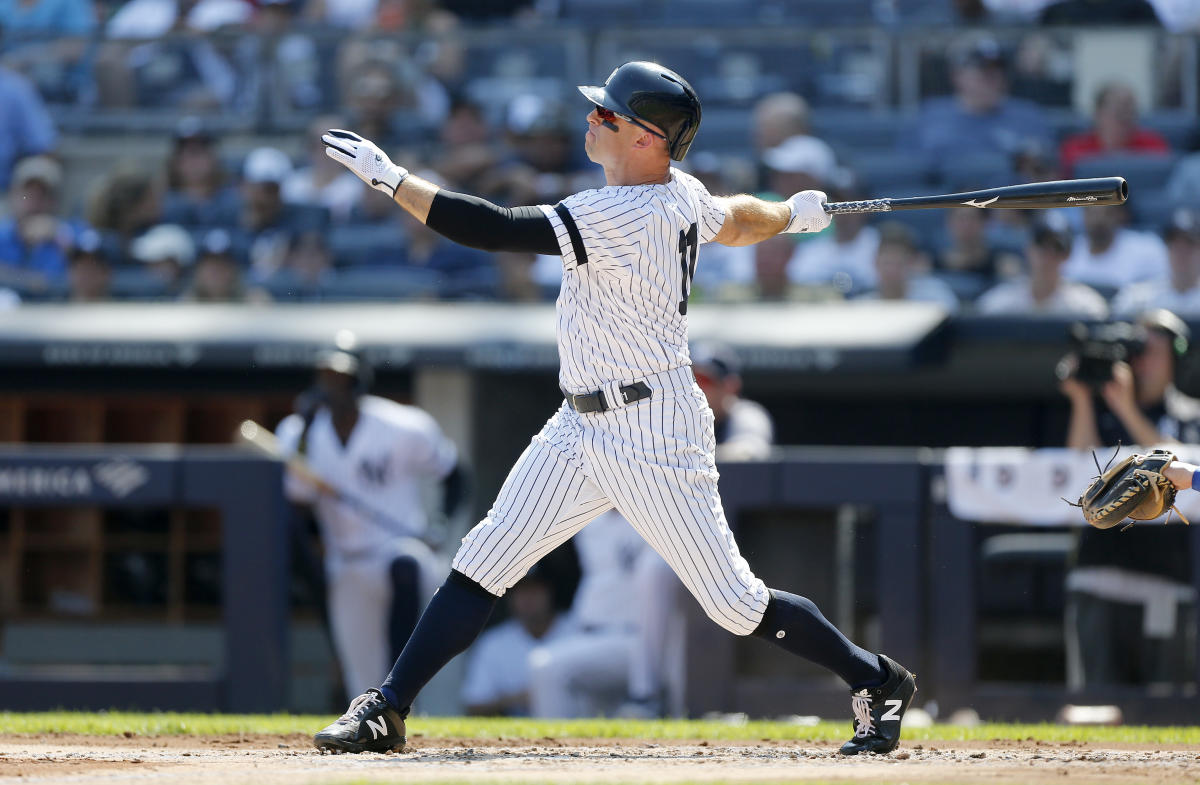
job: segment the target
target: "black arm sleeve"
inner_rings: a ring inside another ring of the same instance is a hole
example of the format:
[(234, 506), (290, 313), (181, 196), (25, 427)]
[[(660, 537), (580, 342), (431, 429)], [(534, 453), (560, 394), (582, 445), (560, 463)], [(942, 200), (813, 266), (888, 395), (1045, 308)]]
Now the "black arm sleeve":
[(478, 197), (451, 192), (443, 189), (438, 191), (433, 200), (426, 221), (427, 226), (449, 239), (460, 244), (487, 251), (508, 251), (560, 255), (561, 251), (551, 222), (538, 207), (530, 206), (503, 208)]

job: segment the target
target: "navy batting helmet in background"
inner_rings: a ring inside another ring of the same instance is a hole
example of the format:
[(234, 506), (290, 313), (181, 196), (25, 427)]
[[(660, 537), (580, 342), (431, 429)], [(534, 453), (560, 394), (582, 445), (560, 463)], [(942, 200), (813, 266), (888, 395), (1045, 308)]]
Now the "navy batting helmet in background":
[(638, 125), (649, 123), (662, 130), (672, 160), (682, 161), (695, 136), (701, 122), (701, 104), (694, 90), (686, 80), (671, 70), (652, 62), (634, 61), (620, 66), (612, 72), (603, 86), (579, 86), (578, 88), (591, 102), (626, 118)]

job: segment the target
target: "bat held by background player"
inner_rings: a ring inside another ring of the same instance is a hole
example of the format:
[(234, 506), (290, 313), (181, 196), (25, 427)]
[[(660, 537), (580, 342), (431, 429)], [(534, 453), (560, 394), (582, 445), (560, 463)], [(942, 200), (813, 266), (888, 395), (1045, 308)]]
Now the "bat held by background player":
[[(269, 456), (283, 461), (288, 470), (320, 493), (351, 507), (361, 514), (368, 522), (381, 527), (391, 535), (401, 535), (412, 530), (411, 525), (377, 508), (365, 500), (339, 489), (316, 473), (302, 456), (297, 454), (285, 455), (274, 433), (252, 420), (245, 420), (237, 427), (236, 438)], [(427, 532), (424, 537), (425, 541), (436, 543), (438, 539), (435, 532)]]
[(1005, 186), (961, 193), (825, 203), (825, 211), (830, 214), (887, 212), (901, 210), (948, 208), (967, 206), (985, 209), (1036, 209), (1083, 206), (1122, 205), (1128, 197), (1128, 184), (1123, 177), (1106, 177), (1029, 183)]

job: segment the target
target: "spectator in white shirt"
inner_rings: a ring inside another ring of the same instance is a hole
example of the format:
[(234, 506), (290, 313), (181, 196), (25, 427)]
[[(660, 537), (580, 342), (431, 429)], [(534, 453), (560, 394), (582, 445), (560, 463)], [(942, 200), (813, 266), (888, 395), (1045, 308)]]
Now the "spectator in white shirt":
[(365, 189), (358, 178), (324, 153), (325, 148), (320, 139), (325, 129), (345, 127), (345, 122), (337, 116), (319, 116), (310, 124), (307, 136), (310, 143), (308, 147), (309, 159), (308, 165), (294, 171), (283, 180), (281, 187), (284, 203), (318, 206), (328, 209), (334, 221), (343, 222), (348, 220), (352, 211), (362, 200)]
[[(833, 223), (833, 231), (823, 233), (807, 242), (798, 245), (788, 264), (788, 277), (793, 283), (808, 284), (831, 284), (846, 294), (873, 289), (876, 284), (875, 259), (879, 244), (879, 232), (867, 223), (867, 213), (848, 213), (839, 216)], [(851, 183), (832, 190), (829, 201), (854, 201), (869, 198), (859, 184)]]
[(982, 314), (1000, 315), (1057, 315), (1099, 319), (1106, 319), (1108, 311), (1107, 303), (1099, 293), (1084, 284), (1067, 281), (1062, 278), (1061, 271), (1071, 252), (1072, 238), (1064, 217), (1051, 213), (1045, 220), (1034, 225), (1026, 252), (1029, 264), (1029, 275), (997, 285), (983, 294), (977, 302), (977, 308)]
[(570, 625), (556, 615), (551, 584), (544, 568), (536, 565), (505, 595), (511, 618), (490, 628), (482, 634), (471, 650), (461, 696), (467, 714), (478, 716), (529, 716), (530, 655), (538, 647), (561, 638)]
[(1152, 233), (1133, 230), (1127, 227), (1127, 209), (1123, 204), (1099, 207), (1088, 207), (1083, 212), (1084, 232), (1074, 245), (1063, 272), (1064, 278), (1087, 284), (1108, 293), (1125, 285), (1140, 281), (1165, 280), (1168, 276), (1168, 265), (1165, 245), (1159, 237)]
[(861, 299), (897, 301), (920, 301), (940, 304), (950, 312), (958, 311), (959, 303), (957, 297), (946, 283), (928, 274), (929, 260), (918, 244), (914, 233), (907, 225), (894, 221), (882, 223), (878, 228), (880, 240), (875, 260), (877, 287)]
[(1162, 232), (1167, 248), (1170, 275), (1164, 279), (1131, 284), (1121, 289), (1114, 300), (1113, 311), (1123, 316), (1134, 315), (1154, 309), (1164, 308), (1184, 317), (1200, 316), (1200, 214), (1189, 208), (1177, 208)]

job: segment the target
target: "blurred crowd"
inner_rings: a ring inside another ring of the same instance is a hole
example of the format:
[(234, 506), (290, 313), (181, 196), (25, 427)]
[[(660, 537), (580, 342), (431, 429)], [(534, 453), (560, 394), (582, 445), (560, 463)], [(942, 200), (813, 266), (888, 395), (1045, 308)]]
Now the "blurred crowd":
[[(642, 4), (588, 0), (0, 0), (0, 307), (42, 301), (442, 299), (536, 301), (556, 297), (562, 267), (556, 258), (486, 253), (449, 244), (324, 156), (319, 134), (340, 126), (377, 141), (396, 161), (451, 189), (480, 195), (503, 205), (553, 203), (573, 191), (602, 185), (602, 173), (581, 150), (586, 103), (573, 93), (574, 78), (597, 82), (604, 74), (568, 65), (570, 48), (550, 33), (583, 27), (602, 4), (619, 20), (626, 5), (640, 5), (648, 28), (671, 17), (673, 7), (691, 2), (699, 20), (714, 23), (743, 5), (756, 24), (803, 20), (812, 3), (662, 1)], [(868, 4), (849, 23), (1025, 24), (1002, 41), (987, 33), (948, 30), (921, 54), (922, 93), (910, 108), (880, 106), (879, 95), (896, 91), (885, 81), (861, 87), (869, 69), (857, 44), (835, 46), (818, 61), (816, 48), (787, 43), (796, 65), (774, 62), (769, 40), (760, 45), (761, 59), (702, 40), (660, 57), (692, 79), (705, 102), (705, 121), (683, 166), (716, 192), (785, 196), (808, 187), (825, 190), (832, 201), (968, 190), (1025, 181), (1124, 174), (1134, 194), (1126, 206), (1050, 211), (922, 210), (883, 215), (842, 215), (819, 236), (784, 235), (750, 248), (705, 247), (692, 297), (707, 301), (931, 300), (954, 312), (1064, 314), (1098, 319), (1165, 307), (1187, 317), (1200, 313), (1200, 136), (1183, 80), (1148, 83), (1137, 73), (1087, 84), (1085, 98), (1053, 33), (1058, 24), (1145, 25), (1152, 35), (1196, 29), (1194, 4), (1158, 0), (929, 0)], [(97, 167), (92, 138), (119, 153)], [(546, 42), (547, 48), (504, 41), (519, 34)], [(1164, 38), (1164, 63), (1183, 56)]]

